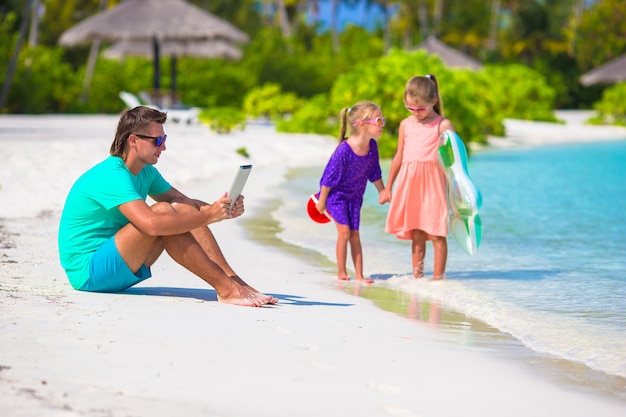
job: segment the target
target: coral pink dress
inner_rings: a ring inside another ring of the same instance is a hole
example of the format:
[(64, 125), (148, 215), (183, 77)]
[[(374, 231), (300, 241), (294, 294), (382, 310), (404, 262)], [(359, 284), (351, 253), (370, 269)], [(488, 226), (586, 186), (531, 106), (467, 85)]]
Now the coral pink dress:
[(444, 117), (440, 116), (426, 124), (420, 123), (415, 116), (410, 116), (402, 122), (404, 126), (404, 146), (401, 166), (393, 188), (385, 231), (395, 235), (400, 239), (412, 239), (412, 230), (422, 230), (430, 236), (447, 236), (448, 210), (446, 195), (446, 182), (445, 175), (437, 162), (439, 142), (439, 126)]

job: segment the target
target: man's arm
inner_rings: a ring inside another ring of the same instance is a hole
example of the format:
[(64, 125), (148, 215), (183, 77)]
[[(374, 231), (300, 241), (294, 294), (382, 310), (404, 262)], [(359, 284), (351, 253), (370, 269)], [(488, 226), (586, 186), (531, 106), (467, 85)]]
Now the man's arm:
[[(179, 203), (194, 205), (200, 210), (203, 206), (211, 206), (212, 204), (197, 199), (193, 199), (185, 195), (174, 187), (166, 192), (158, 195), (152, 195), (151, 197), (158, 202)], [(236, 206), (233, 206), (233, 209), (231, 213), (231, 218), (236, 218), (242, 215), (244, 211), (244, 196), (240, 195), (236, 202)], [(218, 200), (219, 201), (224, 199), (225, 195)], [(231, 200), (229, 197), (226, 197), (230, 203)]]
[(210, 204), (199, 200), (191, 199), (175, 188), (171, 187), (167, 192), (161, 194), (155, 195), (151, 195), (151, 198), (158, 202), (179, 203), (193, 204), (194, 202), (198, 207), (201, 206), (208, 205)]
[(158, 203), (151, 207), (142, 200), (134, 200), (118, 206), (123, 215), (138, 229), (142, 232), (152, 236), (160, 236), (181, 234), (203, 226), (233, 217), (230, 208), (230, 198), (226, 197), (226, 193), (222, 197), (212, 204), (202, 203), (198, 210), (186, 210), (182, 212), (178, 212), (165, 205), (159, 206), (160, 202), (166, 202), (176, 206), (176, 204), (186, 204), (195, 206), (195, 202), (174, 189), (154, 197)]
[[(158, 195), (151, 195), (151, 198), (158, 202), (180, 203), (193, 204), (199, 208), (203, 206), (210, 205), (212, 204), (197, 199), (193, 199), (185, 195), (174, 187), (166, 192)], [(238, 205), (243, 207), (243, 196), (240, 196), (237, 201)], [(238, 214), (233, 212), (233, 217), (238, 217)]]

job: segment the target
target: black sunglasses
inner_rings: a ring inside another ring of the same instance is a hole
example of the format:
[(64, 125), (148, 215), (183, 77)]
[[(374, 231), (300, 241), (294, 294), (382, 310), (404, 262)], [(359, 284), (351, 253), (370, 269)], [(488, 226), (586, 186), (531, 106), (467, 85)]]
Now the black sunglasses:
[(139, 134), (134, 133), (134, 135), (142, 139), (148, 140), (152, 140), (155, 146), (159, 147), (163, 144), (164, 144), (167, 138), (167, 135), (159, 136), (157, 137)]

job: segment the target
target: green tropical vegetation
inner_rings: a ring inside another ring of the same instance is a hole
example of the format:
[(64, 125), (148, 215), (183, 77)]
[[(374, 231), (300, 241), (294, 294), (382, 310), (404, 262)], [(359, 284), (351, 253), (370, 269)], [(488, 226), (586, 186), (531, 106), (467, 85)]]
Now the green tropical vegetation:
[[(465, 141), (484, 142), (488, 135), (503, 135), (505, 117), (555, 122), (554, 109), (597, 109), (597, 122), (626, 124), (625, 84), (581, 86), (580, 75), (626, 52), (626, 3), (622, 0), (400, 0), (396, 1), (352, 0), (198, 0), (189, 2), (235, 25), (250, 37), (240, 60), (177, 57), (176, 85), (181, 102), (206, 109), (199, 117), (219, 133), (245, 127), (246, 118), (271, 118), (279, 131), (338, 134), (338, 113), (360, 99), (380, 103), (389, 122), (380, 143), (382, 157), (392, 155), (399, 122), (408, 115), (401, 100), (405, 81), (415, 74), (434, 73), (439, 77), (445, 112)], [(118, 61), (99, 55), (92, 76), (88, 68), (90, 44), (67, 49), (58, 43), (61, 34), (85, 18), (118, 4), (120, 0), (0, 0), (0, 73), (5, 74), (0, 95), (0, 113), (118, 113), (124, 106), (117, 94), (121, 91), (139, 92), (152, 90), (152, 60), (148, 57), (129, 57)], [(415, 47), (429, 36), (436, 36), (440, 41), (483, 62), (481, 70), (448, 68), (437, 55), (430, 55)], [(338, 19), (339, 6), (353, 7), (358, 3), (375, 12), (374, 24), (340, 26)], [(330, 23), (325, 26), (318, 16), (321, 6), (331, 7)], [(171, 73), (162, 71), (162, 88), (168, 89)], [(161, 57), (161, 68), (168, 68), (171, 58)]]
[(626, 126), (626, 83), (620, 83), (606, 89), (603, 94), (601, 99), (594, 104), (594, 108), (597, 112), (597, 116), (590, 122), (597, 124), (612, 124), (622, 126)]

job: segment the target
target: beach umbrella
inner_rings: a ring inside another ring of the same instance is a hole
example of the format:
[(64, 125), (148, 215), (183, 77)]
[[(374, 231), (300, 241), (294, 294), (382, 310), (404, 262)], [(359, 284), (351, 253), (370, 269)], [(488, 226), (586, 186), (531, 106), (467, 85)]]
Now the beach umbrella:
[(481, 62), (467, 54), (450, 47), (436, 38), (435, 36), (428, 36), (425, 40), (416, 47), (416, 49), (424, 49), (430, 54), (438, 55), (442, 60), (446, 66), (451, 67), (467, 68), (473, 70), (479, 70), (482, 66)]
[[(193, 40), (185, 41), (165, 41), (160, 43), (160, 53), (164, 55), (177, 56), (189, 56), (213, 58), (223, 58), (236, 60), (242, 58), (242, 51), (235, 45), (223, 39), (211, 39), (200, 41)], [(103, 56), (108, 58), (119, 59), (129, 56), (141, 56), (150, 57), (152, 53), (152, 44), (148, 41), (123, 40), (114, 43), (103, 51)]]
[(599, 83), (610, 84), (620, 82), (626, 80), (626, 55), (622, 55), (582, 75), (580, 79), (582, 85), (587, 86)]
[[(178, 56), (190, 56), (212, 58), (222, 58), (234, 60), (240, 59), (243, 54), (241, 50), (231, 42), (224, 39), (207, 39), (205, 40), (184, 40), (176, 41), (170, 40), (161, 42), (159, 46), (160, 54), (165, 55), (169, 55), (171, 59), (170, 90), (174, 100), (176, 93), (177, 59)], [(114, 43), (108, 48), (103, 51), (103, 57), (115, 59), (121, 59), (128, 56), (138, 56), (151, 57), (153, 54), (153, 47), (152, 42), (143, 40), (122, 40)]]
[(66, 46), (72, 46), (95, 40), (106, 41), (142, 41), (150, 44), (154, 63), (153, 87), (155, 91), (160, 91), (160, 73), (159, 62), (161, 45), (168, 41), (193, 41), (220, 40), (236, 44), (248, 41), (248, 36), (233, 25), (183, 0), (124, 0), (119, 5), (99, 13), (86, 19), (64, 32), (59, 39), (60, 44)]

